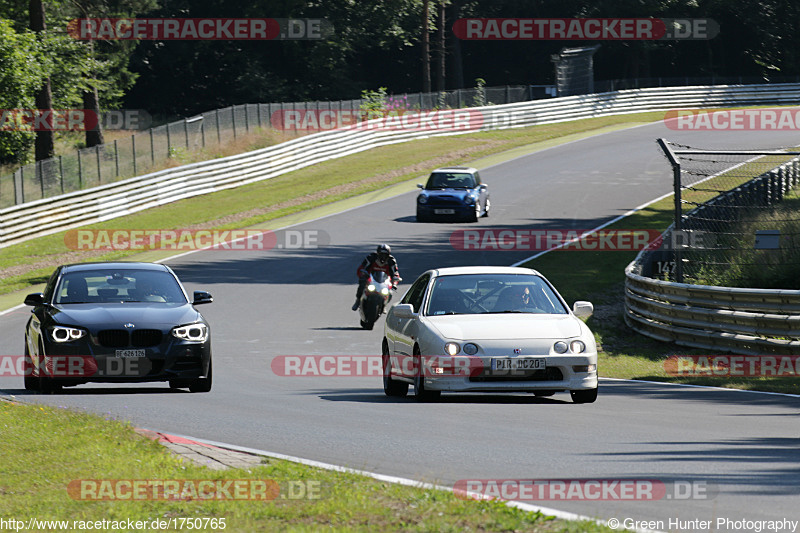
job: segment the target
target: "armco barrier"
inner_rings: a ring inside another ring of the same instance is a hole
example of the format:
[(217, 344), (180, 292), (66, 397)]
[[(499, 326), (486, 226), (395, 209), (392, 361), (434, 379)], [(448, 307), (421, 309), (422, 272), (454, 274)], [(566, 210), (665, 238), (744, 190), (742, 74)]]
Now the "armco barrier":
[(327, 160), (390, 144), (434, 136), (462, 134), (476, 131), (522, 127), (617, 114), (684, 108), (760, 105), (785, 105), (800, 102), (800, 83), (758, 86), (719, 86), (640, 89), (468, 109), (470, 113), (480, 113), (482, 120), (472, 121), (469, 128), (456, 131), (429, 129), (414, 131), (399, 129), (389, 131), (365, 128), (342, 129), (316, 133), (261, 150), (162, 171), (98, 187), (19, 205), (0, 210), (0, 247), (79, 226), (107, 220), (145, 209), (191, 197), (239, 186), (270, 178)]
[[(627, 325), (641, 334), (660, 340), (697, 348), (756, 355), (767, 354), (796, 355), (800, 353), (800, 290), (738, 288), (675, 283), (642, 276), (642, 268), (648, 260), (649, 250), (643, 250), (626, 269), (624, 318)], [(690, 222), (692, 214), (713, 209), (729, 195), (736, 194), (747, 198), (754, 205), (770, 205), (798, 182), (794, 179), (800, 163), (797, 157), (775, 170), (765, 173), (745, 184), (715, 198), (684, 216)], [(665, 233), (664, 242), (670, 242), (671, 226)], [(792, 179), (786, 181), (787, 173)], [(690, 229), (691, 223), (684, 226)]]

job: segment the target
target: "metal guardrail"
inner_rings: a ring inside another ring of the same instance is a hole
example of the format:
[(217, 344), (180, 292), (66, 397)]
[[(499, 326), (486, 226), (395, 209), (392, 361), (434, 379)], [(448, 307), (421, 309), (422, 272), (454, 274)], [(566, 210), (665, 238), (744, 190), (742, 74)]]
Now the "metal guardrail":
[[(624, 319), (627, 325), (639, 333), (655, 339), (692, 347), (752, 355), (770, 354), (793, 355), (800, 353), (800, 290), (737, 288), (687, 284), (655, 279), (641, 275), (647, 268), (648, 260), (658, 251), (644, 250), (626, 268)], [(754, 203), (770, 202), (778, 196), (768, 194), (782, 188), (786, 174), (796, 175), (799, 163), (797, 158), (766, 173), (694, 210), (712, 209), (730, 194), (749, 195)], [(662, 242), (671, 242), (672, 225), (664, 234)]]
[(256, 151), (153, 173), (94, 188), (0, 209), (0, 247), (84, 225), (99, 222), (187, 198), (268, 179), (321, 162), (381, 146), (434, 136), (451, 135), (498, 129), (515, 128), (617, 114), (692, 107), (706, 107), (791, 104), (800, 101), (800, 83), (783, 85), (659, 88), (630, 90), (448, 111), (443, 113), (463, 113), (469, 125), (461, 129), (373, 129), (366, 126), (320, 132)]

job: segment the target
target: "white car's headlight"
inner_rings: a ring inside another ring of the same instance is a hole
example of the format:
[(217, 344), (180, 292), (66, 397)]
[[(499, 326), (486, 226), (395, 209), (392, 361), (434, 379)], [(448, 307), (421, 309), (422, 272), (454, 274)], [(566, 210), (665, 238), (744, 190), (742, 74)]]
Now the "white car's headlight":
[(475, 355), (478, 351), (479, 349), (477, 345), (472, 343), (468, 343), (463, 346), (463, 350), (465, 354), (470, 355)]
[(562, 341), (557, 341), (554, 345), (553, 349), (557, 353), (561, 354), (566, 353), (567, 349), (568, 351), (568, 346), (566, 342)]
[(460, 348), (459, 344), (450, 342), (449, 342), (445, 344), (445, 353), (451, 356), (454, 356), (459, 353), (460, 349)]
[(62, 343), (77, 340), (85, 336), (87, 332), (83, 329), (60, 326), (53, 326), (50, 330), (51, 337), (55, 342)]
[(570, 343), (570, 349), (572, 353), (582, 353), (586, 348), (585, 344), (581, 341), (579, 340), (575, 340)]
[(568, 343), (564, 341), (558, 341), (554, 344), (553, 349), (556, 353), (563, 354), (568, 352), (577, 354), (585, 351), (586, 347), (585, 343), (579, 340), (573, 340)]
[(172, 328), (172, 335), (177, 338), (194, 342), (205, 342), (208, 337), (208, 327), (204, 324), (193, 324), (189, 325)]

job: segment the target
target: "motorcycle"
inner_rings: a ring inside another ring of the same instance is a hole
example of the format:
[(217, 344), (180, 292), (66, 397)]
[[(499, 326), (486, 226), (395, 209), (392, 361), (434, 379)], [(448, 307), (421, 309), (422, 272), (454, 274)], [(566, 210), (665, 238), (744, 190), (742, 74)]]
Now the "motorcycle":
[(359, 302), (360, 323), (363, 328), (369, 330), (373, 329), (374, 323), (383, 313), (387, 305), (391, 301), (392, 295), (392, 290), (397, 289), (391, 279), (385, 272), (378, 271), (371, 274), (367, 281), (365, 288)]

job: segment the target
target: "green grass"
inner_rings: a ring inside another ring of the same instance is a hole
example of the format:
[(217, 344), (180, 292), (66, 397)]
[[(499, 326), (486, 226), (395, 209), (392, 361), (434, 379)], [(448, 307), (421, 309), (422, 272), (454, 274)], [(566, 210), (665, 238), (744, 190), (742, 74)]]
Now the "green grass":
[[(699, 350), (654, 340), (631, 331), (624, 323), (623, 315), (625, 267), (635, 258), (637, 252), (603, 251), (554, 251), (528, 262), (525, 266), (538, 270), (556, 286), (569, 303), (578, 300), (591, 300), (595, 305), (595, 313), (587, 322), (594, 333), (598, 344), (598, 369), (601, 377), (648, 380), (795, 394), (800, 394), (800, 380), (791, 377), (777, 378), (745, 377), (740, 378), (710, 377), (686, 377), (670, 376), (664, 368), (664, 362), (670, 355), (699, 355), (720, 353), (707, 350)], [(607, 227), (606, 229), (666, 229), (673, 219), (673, 199), (671, 195)]]
[[(324, 528), (335, 531), (436, 531), (550, 532), (573, 531), (607, 532), (611, 530), (591, 522), (570, 522), (508, 507), (501, 502), (463, 500), (448, 491), (416, 488), (382, 482), (356, 474), (323, 470), (285, 461), (264, 458), (262, 465), (247, 469), (216, 471), (183, 462), (159, 444), (135, 433), (130, 425), (98, 416), (65, 409), (0, 401), (0, 424), (3, 436), (0, 443), (0, 517), (26, 520), (30, 517), (46, 520), (143, 520), (182, 518), (225, 518), (225, 531), (236, 532), (268, 531), (317, 531)], [(67, 489), (74, 480), (262, 480), (278, 486), (285, 497), (272, 500), (216, 501), (201, 500), (181, 501), (132, 500), (92, 501), (73, 498)], [(297, 490), (299, 486), (309, 487), (309, 493)], [(296, 489), (291, 493), (287, 490), (290, 484)]]

